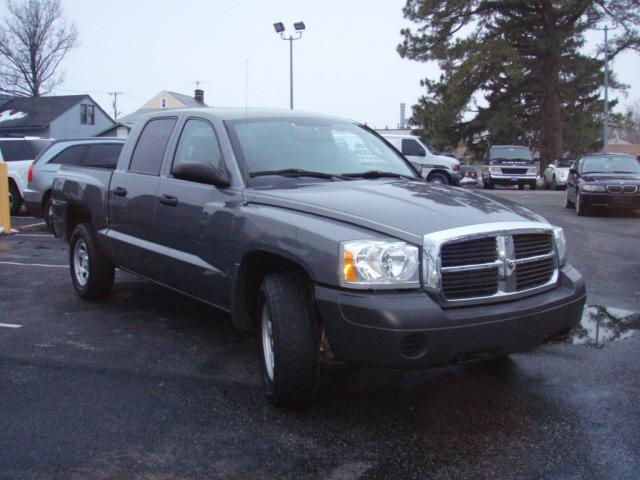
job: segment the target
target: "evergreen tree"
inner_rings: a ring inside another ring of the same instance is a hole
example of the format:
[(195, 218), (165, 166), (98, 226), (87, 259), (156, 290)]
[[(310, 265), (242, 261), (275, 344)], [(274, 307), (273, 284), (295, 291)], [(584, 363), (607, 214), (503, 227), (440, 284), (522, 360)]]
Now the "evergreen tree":
[[(527, 144), (541, 151), (542, 157), (547, 162), (562, 155), (566, 150), (575, 155), (596, 148), (600, 139), (603, 107), (598, 95), (603, 82), (603, 47), (597, 59), (583, 54), (585, 31), (613, 22), (619, 26), (609, 42), (609, 59), (628, 49), (640, 50), (640, 0), (408, 0), (403, 10), (405, 17), (419, 25), (416, 31), (402, 29), (403, 41), (398, 47), (400, 56), (419, 61), (436, 61), (443, 72), (438, 80), (422, 80), (428, 94), (419, 99), (413, 110), (413, 122), (420, 127), (420, 132), (439, 148), (456, 147), (462, 140), (479, 155), (489, 143)], [(624, 88), (610, 75), (610, 86), (614, 89)]]

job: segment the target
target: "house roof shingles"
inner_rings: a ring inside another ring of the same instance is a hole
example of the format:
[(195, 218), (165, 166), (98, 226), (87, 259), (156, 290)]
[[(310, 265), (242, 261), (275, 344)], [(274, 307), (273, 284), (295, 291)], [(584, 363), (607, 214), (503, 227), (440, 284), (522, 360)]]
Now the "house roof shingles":
[[(4, 112), (7, 117), (9, 114), (17, 118), (9, 119), (0, 122), (0, 131), (12, 129), (21, 129), (44, 128), (54, 120), (75, 105), (81, 101), (88, 98), (90, 99), (89, 95), (71, 95), (69, 96), (31, 97), (20, 97), (14, 98), (0, 107), (0, 117)], [(24, 112), (26, 116), (15, 115), (15, 112)]]

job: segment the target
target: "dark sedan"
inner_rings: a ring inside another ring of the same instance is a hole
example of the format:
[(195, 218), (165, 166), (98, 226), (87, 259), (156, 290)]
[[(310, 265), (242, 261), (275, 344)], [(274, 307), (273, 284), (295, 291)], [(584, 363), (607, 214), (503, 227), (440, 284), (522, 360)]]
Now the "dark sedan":
[(588, 214), (593, 207), (605, 207), (629, 210), (640, 209), (640, 164), (633, 156), (622, 154), (588, 154), (581, 158), (568, 173), (565, 206), (569, 208), (575, 208), (576, 214), (580, 216)]

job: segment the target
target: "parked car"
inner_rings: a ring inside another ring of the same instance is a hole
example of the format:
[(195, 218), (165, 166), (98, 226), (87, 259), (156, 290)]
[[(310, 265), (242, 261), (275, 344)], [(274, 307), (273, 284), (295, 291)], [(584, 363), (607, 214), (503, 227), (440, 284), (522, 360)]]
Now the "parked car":
[(24, 191), (25, 207), (30, 214), (39, 217), (43, 217), (50, 228), (50, 214), (51, 208), (50, 195), (55, 173), (64, 165), (74, 165), (97, 168), (114, 169), (117, 163), (118, 157), (125, 139), (103, 137), (99, 138), (91, 137), (92, 138), (62, 140), (54, 141), (30, 166), (28, 172), (28, 185)]
[(460, 162), (454, 157), (446, 155), (438, 155), (426, 144), (421, 141), (418, 137), (410, 135), (387, 134), (381, 130), (380, 135), (402, 153), (418, 170), (421, 174), (423, 178), (430, 182), (444, 184), (458, 185), (461, 179), (460, 172)]
[[(235, 327), (258, 331), (265, 393), (274, 404), (305, 402), (317, 383), (321, 358), (392, 367), (423, 367), (493, 358), (528, 349), (566, 333), (580, 321), (586, 290), (581, 275), (566, 261), (564, 232), (524, 207), (472, 192), (425, 183), (411, 163), (364, 125), (342, 119), (286, 110), (226, 109), (188, 109), (153, 113), (138, 121), (125, 144), (115, 171), (64, 165), (55, 177), (52, 198), (55, 235), (69, 242), (71, 283), (80, 297), (87, 299), (105, 298), (112, 289), (116, 266), (229, 312)], [(355, 144), (363, 144), (376, 160), (377, 169), (370, 170), (371, 159), (355, 153)]]
[(477, 171), (474, 166), (467, 166), (463, 165), (460, 170), (461, 178), (460, 182), (460, 186), (475, 186), (479, 185), (479, 181)]
[(606, 154), (599, 153), (585, 155), (577, 161), (575, 167), (570, 169), (567, 184), (565, 203), (566, 208), (575, 208), (576, 214), (580, 216), (587, 215), (593, 207), (602, 207), (629, 210), (640, 209), (640, 164), (632, 155), (622, 154)]
[(545, 188), (556, 190), (561, 187), (566, 187), (566, 182), (569, 170), (575, 162), (575, 159), (556, 159), (547, 166), (543, 175)]
[(27, 137), (23, 138), (0, 138), (0, 161), (6, 162), (8, 166), (9, 188), (9, 204), (11, 216), (19, 212), (24, 200), (24, 191), (27, 185), (28, 170), (33, 160), (53, 141), (50, 139), (45, 139)]
[(499, 145), (490, 147), (485, 158), (485, 164), (482, 171), (483, 183), (483, 188), (488, 189), (492, 189), (497, 185), (505, 185), (510, 186), (517, 185), (519, 189), (524, 189), (524, 185), (528, 185), (531, 190), (536, 189), (536, 185), (538, 174), (538, 170), (537, 163), (528, 147), (522, 146)]

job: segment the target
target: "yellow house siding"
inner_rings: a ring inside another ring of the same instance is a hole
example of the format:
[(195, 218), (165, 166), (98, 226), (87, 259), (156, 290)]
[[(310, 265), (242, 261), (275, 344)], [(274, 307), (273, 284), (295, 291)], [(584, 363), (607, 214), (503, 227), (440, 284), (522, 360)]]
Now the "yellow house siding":
[(165, 91), (162, 91), (152, 98), (140, 108), (145, 109), (158, 109), (162, 108), (162, 98), (166, 98), (166, 108), (170, 109), (175, 108), (182, 108), (186, 106), (173, 97), (172, 97), (170, 93)]

